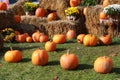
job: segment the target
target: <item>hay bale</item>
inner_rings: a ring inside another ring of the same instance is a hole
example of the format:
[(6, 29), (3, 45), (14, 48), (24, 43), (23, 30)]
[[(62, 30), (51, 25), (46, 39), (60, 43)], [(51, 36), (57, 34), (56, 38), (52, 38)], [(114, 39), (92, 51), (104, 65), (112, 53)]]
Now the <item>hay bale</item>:
[(17, 23), (14, 21), (13, 14), (11, 11), (7, 10), (8, 11), (0, 11), (0, 21), (1, 19), (0, 24), (0, 29), (2, 29), (13, 26), (13, 24)]
[[(99, 35), (100, 35), (100, 29), (101, 31), (100, 24), (99, 13), (103, 10), (103, 6), (102, 5), (98, 5), (96, 6), (91, 6), (87, 8), (87, 12), (85, 16), (86, 22), (85, 20), (86, 27), (88, 31), (88, 33)], [(114, 32), (116, 31), (115, 27), (116, 29), (116, 24), (112, 23), (108, 23), (104, 26), (106, 26), (106, 31), (105, 29), (106, 32), (104, 33), (108, 34), (113, 35), (114, 38)], [(118, 32), (120, 29), (120, 28), (118, 28)], [(120, 22), (117, 24), (120, 25)]]
[(61, 19), (65, 19), (65, 15), (64, 11), (68, 6), (69, 8), (69, 0), (39, 0), (40, 6), (41, 7), (47, 10), (56, 11), (59, 18)]
[(35, 30), (35, 26), (34, 25), (26, 24), (15, 24), (12, 28), (15, 30), (19, 31), (21, 33), (26, 33), (26, 31), (29, 35), (33, 35), (32, 34)]
[(4, 46), (3, 36), (0, 34), (0, 50), (2, 50)]
[(22, 17), (21, 15), (21, 23), (23, 24), (27, 24), (32, 25), (36, 28), (34, 29), (38, 29), (42, 32), (46, 33), (45, 26), (47, 24), (47, 20), (46, 17), (41, 17), (31, 16), (27, 16), (23, 15)]
[(18, 0), (17, 2), (9, 6), (8, 5), (8, 10), (12, 11), (13, 13), (17, 15), (21, 15), (25, 14), (24, 10), (23, 9), (23, 4), (28, 1), (31, 1), (29, 0)]
[(73, 22), (65, 20), (57, 20), (59, 21), (54, 21), (48, 22), (48, 23), (45, 28), (48, 35), (53, 36), (51, 35), (58, 34), (66, 34), (69, 29), (72, 29), (76, 31), (76, 24)]

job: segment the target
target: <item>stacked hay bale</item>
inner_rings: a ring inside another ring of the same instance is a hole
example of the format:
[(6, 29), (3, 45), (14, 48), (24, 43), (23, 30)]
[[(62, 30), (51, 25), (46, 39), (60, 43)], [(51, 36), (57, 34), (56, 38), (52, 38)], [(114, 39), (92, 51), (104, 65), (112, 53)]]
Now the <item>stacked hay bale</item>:
[(3, 36), (0, 34), (0, 50), (2, 50), (4, 46)]
[(48, 23), (45, 28), (48, 35), (53, 36), (51, 35), (58, 34), (66, 34), (66, 32), (70, 29), (72, 29), (76, 31), (76, 26), (78, 26), (74, 23), (69, 21), (63, 20), (57, 20), (59, 21), (54, 21), (48, 22)]
[(47, 10), (54, 11), (56, 11), (59, 18), (61, 19), (65, 19), (66, 18), (65, 15), (64, 11), (68, 6), (69, 8), (69, 0), (39, 0), (40, 6), (41, 7)]
[(0, 21), (1, 19), (0, 24), (0, 30), (5, 28), (13, 26), (14, 23), (15, 25), (14, 16), (12, 12), (8, 10), (9, 11), (0, 11)]
[(29, 0), (18, 0), (17, 2), (8, 6), (8, 10), (11, 10), (14, 14), (18, 15), (22, 15), (25, 14), (23, 8), (23, 4), (28, 1), (31, 1)]

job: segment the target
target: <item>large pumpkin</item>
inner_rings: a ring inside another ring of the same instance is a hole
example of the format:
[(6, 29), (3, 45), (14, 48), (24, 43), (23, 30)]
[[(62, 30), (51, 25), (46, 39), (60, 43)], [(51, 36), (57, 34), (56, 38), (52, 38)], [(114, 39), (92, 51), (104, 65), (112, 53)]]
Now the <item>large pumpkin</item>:
[(109, 57), (105, 56), (101, 56), (103, 57), (99, 57), (95, 60), (94, 65), (94, 70), (99, 73), (105, 73), (103, 74), (108, 73), (112, 70), (113, 62), (112, 61)]
[(43, 34), (43, 35), (40, 36), (39, 41), (42, 42), (47, 42), (49, 38), (48, 36)]
[(7, 4), (4, 2), (0, 2), (0, 10), (7, 10)]
[(35, 16), (38, 17), (45, 17), (45, 9), (41, 8), (37, 8), (35, 12)]
[(66, 42), (66, 36), (63, 34), (57, 34), (53, 36), (53, 42), (55, 42), (57, 44), (62, 44)]
[(34, 42), (39, 42), (40, 36), (43, 34), (38, 31), (37, 31), (32, 34), (32, 38)]
[(76, 69), (76, 68), (78, 65), (78, 60), (77, 56), (73, 53), (70, 53), (68, 50), (67, 53), (62, 55), (60, 59), (60, 64), (63, 69), (69, 70)]
[(47, 41), (45, 44), (45, 50), (48, 51), (55, 51), (56, 49), (56, 43), (55, 43), (52, 41)]
[(81, 0), (70, 0), (70, 5), (71, 7), (75, 7), (78, 6)]
[(51, 12), (53, 13), (49, 13), (47, 17), (48, 22), (49, 21), (56, 20), (57, 19), (57, 15), (56, 12)]
[(17, 50), (12, 50), (12, 47), (11, 50), (9, 50), (5, 53), (4, 58), (6, 62), (20, 62), (18, 61), (22, 60), (22, 55), (21, 51)]
[(79, 34), (77, 37), (77, 42), (81, 44), (83, 43), (83, 40), (85, 36), (85, 34)]
[(96, 46), (98, 41), (96, 36), (91, 34), (87, 34), (87, 36), (86, 34), (83, 40), (83, 44), (86, 46)]
[(110, 35), (107, 35), (99, 37), (99, 43), (103, 45), (108, 45), (112, 43), (112, 39)]
[(32, 64), (39, 66), (37, 65), (39, 65), (43, 66), (47, 64), (48, 62), (48, 53), (44, 50), (39, 49), (35, 50), (32, 54), (32, 58), (31, 56), (32, 60)]
[(66, 34), (67, 39), (70, 40), (76, 38), (76, 32), (73, 30), (68, 30), (68, 32)]

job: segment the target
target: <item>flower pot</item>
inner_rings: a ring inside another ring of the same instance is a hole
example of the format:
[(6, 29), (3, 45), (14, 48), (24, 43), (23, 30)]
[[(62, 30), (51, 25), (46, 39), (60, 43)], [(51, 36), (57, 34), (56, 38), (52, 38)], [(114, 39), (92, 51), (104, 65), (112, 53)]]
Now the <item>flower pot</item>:
[(69, 15), (71, 16), (66, 16), (67, 20), (73, 21), (77, 20), (77, 16)]

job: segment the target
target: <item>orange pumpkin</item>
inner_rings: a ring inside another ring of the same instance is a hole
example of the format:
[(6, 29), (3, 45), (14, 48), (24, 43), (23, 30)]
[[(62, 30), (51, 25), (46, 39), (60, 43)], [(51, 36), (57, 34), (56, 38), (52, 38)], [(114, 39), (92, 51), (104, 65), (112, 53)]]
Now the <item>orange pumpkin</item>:
[(22, 34), (18, 31), (15, 31), (16, 36), (17, 35)]
[(21, 51), (17, 50), (12, 50), (12, 47), (11, 50), (9, 50), (5, 53), (4, 58), (6, 62), (20, 62), (18, 61), (22, 60), (22, 55)]
[(70, 5), (71, 7), (75, 7), (78, 6), (81, 1), (79, 0), (70, 0)]
[(73, 30), (68, 30), (68, 32), (66, 34), (67, 39), (70, 40), (76, 38), (76, 32)]
[(78, 65), (78, 60), (77, 56), (73, 53), (71, 53), (68, 51), (67, 50), (67, 54), (63, 54), (60, 59), (60, 64), (63, 69), (69, 70), (76, 69), (76, 68)]
[(39, 49), (35, 50), (32, 54), (32, 64), (39, 66), (37, 65), (39, 65), (43, 66), (47, 64), (48, 62), (48, 53), (44, 50)]
[(79, 34), (77, 37), (77, 42), (81, 44), (83, 43), (83, 40), (85, 36), (85, 34)]
[(107, 14), (103, 12), (100, 12), (99, 17), (101, 19), (107, 19)]
[(15, 36), (15, 40), (18, 42), (25, 42), (26, 40), (26, 35), (24, 34), (20, 34)]
[(108, 45), (112, 43), (112, 39), (110, 35), (104, 35), (106, 36), (101, 36), (99, 39), (100, 44), (104, 45)]
[(103, 7), (105, 7), (109, 5), (109, 0), (104, 0), (103, 3)]
[(14, 20), (18, 23), (20, 23), (21, 19), (21, 16), (19, 15), (14, 15)]
[(87, 8), (86, 6), (83, 10), (83, 14), (86, 15), (87, 11), (88, 6)]
[(30, 42), (34, 41), (31, 39), (33, 38), (29, 36), (27, 37), (26, 38), (26, 42), (30, 43)]
[(35, 16), (38, 17), (44, 17), (45, 15), (45, 9), (41, 8), (37, 8), (35, 12)]
[(87, 34), (87, 36), (86, 34), (83, 40), (83, 44), (86, 46), (96, 46), (98, 41), (96, 36), (91, 34)]
[(24, 34), (27, 38), (29, 35), (28, 33), (24, 33)]
[(45, 50), (48, 51), (55, 51), (56, 49), (56, 43), (55, 43), (52, 41), (47, 41), (45, 44)]
[(39, 39), (40, 42), (47, 42), (49, 38), (48, 37), (47, 35), (41, 35)]
[(110, 72), (112, 70), (113, 62), (112, 61), (109, 57), (105, 56), (101, 56), (103, 57), (99, 57), (95, 60), (94, 65), (94, 69), (96, 72), (105, 74)]
[(7, 10), (7, 4), (4, 2), (0, 2), (0, 10)]
[(47, 19), (49, 21), (56, 20), (57, 19), (57, 15), (56, 12), (51, 12), (53, 13), (48, 14)]
[(42, 34), (43, 33), (41, 33), (38, 31), (37, 31), (32, 34), (32, 38), (34, 42), (39, 42), (39, 39)]
[(53, 42), (55, 42), (57, 44), (62, 44), (66, 42), (66, 36), (63, 34), (57, 34), (53, 36)]

